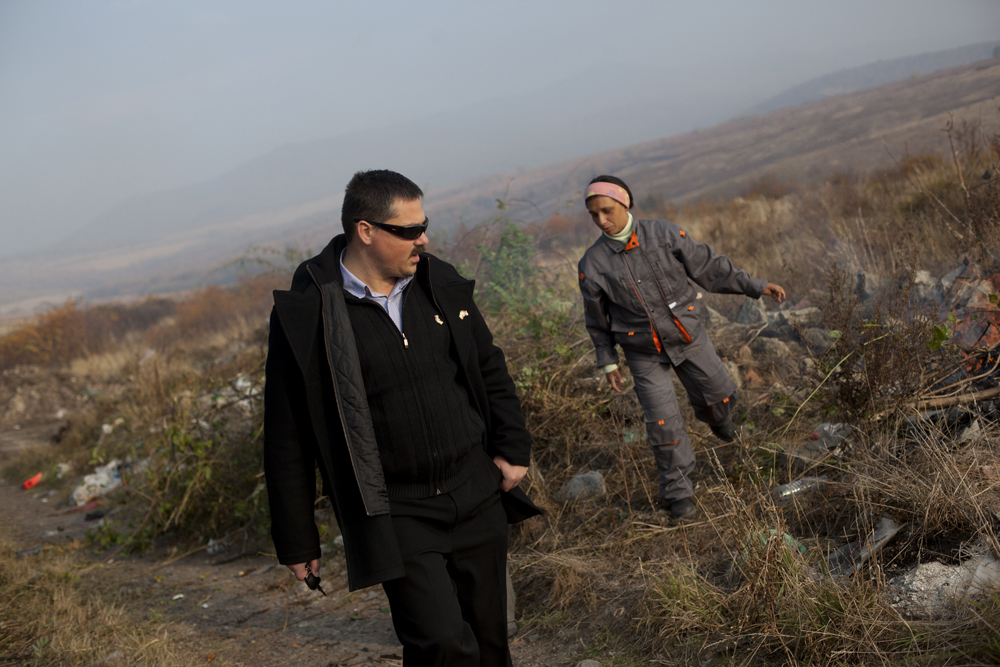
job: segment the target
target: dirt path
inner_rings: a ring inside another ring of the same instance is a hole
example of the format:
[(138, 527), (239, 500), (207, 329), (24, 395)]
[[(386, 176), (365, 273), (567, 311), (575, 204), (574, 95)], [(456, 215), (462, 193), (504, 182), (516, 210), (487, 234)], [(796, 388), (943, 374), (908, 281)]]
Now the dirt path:
[[(323, 582), (327, 598), (291, 578), (287, 570), (268, 557), (257, 556), (232, 559), (237, 550), (211, 556), (201, 551), (173, 561), (169, 552), (143, 557), (115, 558), (108, 562), (108, 554), (81, 549), (81, 557), (102, 568), (114, 568), (114, 576), (120, 578), (119, 591), (133, 613), (171, 623), (191, 650), (221, 664), (257, 666), (401, 665), (402, 651), (393, 633), (387, 599), (379, 586), (349, 594), (339, 551), (327, 554)], [(0, 527), (23, 548), (83, 539), (96, 522), (85, 522), (85, 513), (56, 508), (53, 501), (60, 496), (46, 492), (25, 491), (9, 481), (0, 486)], [(580, 649), (579, 641), (564, 637), (543, 638), (529, 630), (511, 641), (514, 663), (526, 667), (572, 664), (572, 655)]]

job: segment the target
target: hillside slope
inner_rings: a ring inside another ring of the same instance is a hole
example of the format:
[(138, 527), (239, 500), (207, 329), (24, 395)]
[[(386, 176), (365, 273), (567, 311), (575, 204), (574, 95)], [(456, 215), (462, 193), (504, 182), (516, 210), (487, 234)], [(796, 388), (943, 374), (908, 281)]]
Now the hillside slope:
[[(501, 174), (435, 192), (431, 191), (425, 204), (435, 228), (452, 229), (460, 223), (475, 224), (493, 216), (497, 198), (505, 197), (514, 203), (513, 216), (531, 220), (555, 212), (583, 211), (577, 193), (593, 175), (612, 172), (626, 179), (639, 199), (653, 193), (680, 203), (706, 196), (731, 196), (764, 175), (782, 179), (818, 178), (838, 169), (870, 169), (889, 162), (881, 143), (883, 139), (897, 155), (944, 149), (947, 139), (940, 130), (952, 112), (959, 119), (983, 119), (996, 124), (996, 99), (1000, 94), (1000, 60), (991, 60), (758, 116), (739, 119), (715, 127), (519, 173)], [(129, 217), (124, 215), (112, 242), (95, 230), (72, 242), (58, 244), (41, 253), (6, 259), (0, 269), (0, 292), (7, 304), (31, 297), (74, 290), (93, 296), (124, 295), (185, 288), (205, 282), (217, 267), (255, 245), (292, 243), (315, 249), (339, 229), (339, 196), (309, 199), (304, 192), (264, 211), (241, 210), (219, 221), (195, 218), (164, 221), (165, 232), (154, 240), (128, 240)]]
[(994, 59), (767, 114), (734, 120), (709, 129), (636, 145), (573, 162), (565, 162), (519, 175), (499, 176), (472, 187), (455, 188), (429, 199), (428, 206), (447, 222), (488, 217), (495, 206), (493, 198), (506, 192), (509, 198), (531, 203), (515, 208), (515, 215), (538, 216), (530, 211), (556, 212), (583, 211), (578, 194), (591, 177), (609, 172), (626, 179), (638, 200), (653, 193), (679, 203), (705, 197), (733, 196), (764, 175), (778, 179), (815, 180), (838, 170), (868, 170), (892, 164), (882, 141), (898, 156), (947, 149), (947, 136), (940, 131), (952, 113), (958, 122), (983, 120), (989, 127), (998, 125), (997, 106), (1000, 95), (1000, 59)]
[(761, 114), (826, 98), (872, 88), (881, 85), (965, 65), (994, 57), (998, 46), (997, 42), (985, 42), (952, 49), (880, 61), (842, 70), (812, 79), (792, 87), (780, 94), (752, 108), (750, 112)]

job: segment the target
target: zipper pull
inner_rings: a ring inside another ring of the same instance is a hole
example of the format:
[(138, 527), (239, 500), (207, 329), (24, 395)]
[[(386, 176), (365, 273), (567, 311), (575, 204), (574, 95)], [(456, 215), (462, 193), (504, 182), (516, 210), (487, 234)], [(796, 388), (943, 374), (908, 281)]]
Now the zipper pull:
[(408, 349), (408, 340), (403, 332), (400, 332), (403, 340), (405, 350), (406, 349)]

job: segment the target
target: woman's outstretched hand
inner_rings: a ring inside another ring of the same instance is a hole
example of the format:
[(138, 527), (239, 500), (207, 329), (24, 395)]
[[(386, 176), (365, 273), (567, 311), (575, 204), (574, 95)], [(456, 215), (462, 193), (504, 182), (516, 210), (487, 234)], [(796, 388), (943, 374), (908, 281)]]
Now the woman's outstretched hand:
[(768, 283), (762, 294), (773, 298), (775, 302), (780, 303), (785, 300), (786, 296), (784, 289), (779, 285), (772, 283)]

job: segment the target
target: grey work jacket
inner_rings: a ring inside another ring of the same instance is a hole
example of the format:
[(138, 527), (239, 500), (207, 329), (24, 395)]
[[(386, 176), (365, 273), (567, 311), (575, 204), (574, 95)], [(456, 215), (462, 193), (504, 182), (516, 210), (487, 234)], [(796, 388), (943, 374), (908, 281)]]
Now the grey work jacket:
[(625, 244), (602, 235), (587, 251), (578, 264), (580, 285), (585, 307), (585, 323), (595, 347), (598, 367), (619, 362), (615, 344), (626, 350), (654, 354), (661, 350), (668, 355), (672, 364), (678, 365), (686, 360), (685, 346), (705, 334), (701, 321), (701, 310), (692, 281), (708, 292), (745, 295), (759, 299), (768, 282), (735, 268), (728, 257), (716, 253), (706, 244), (692, 240), (679, 226), (664, 220), (635, 219), (631, 239)]

